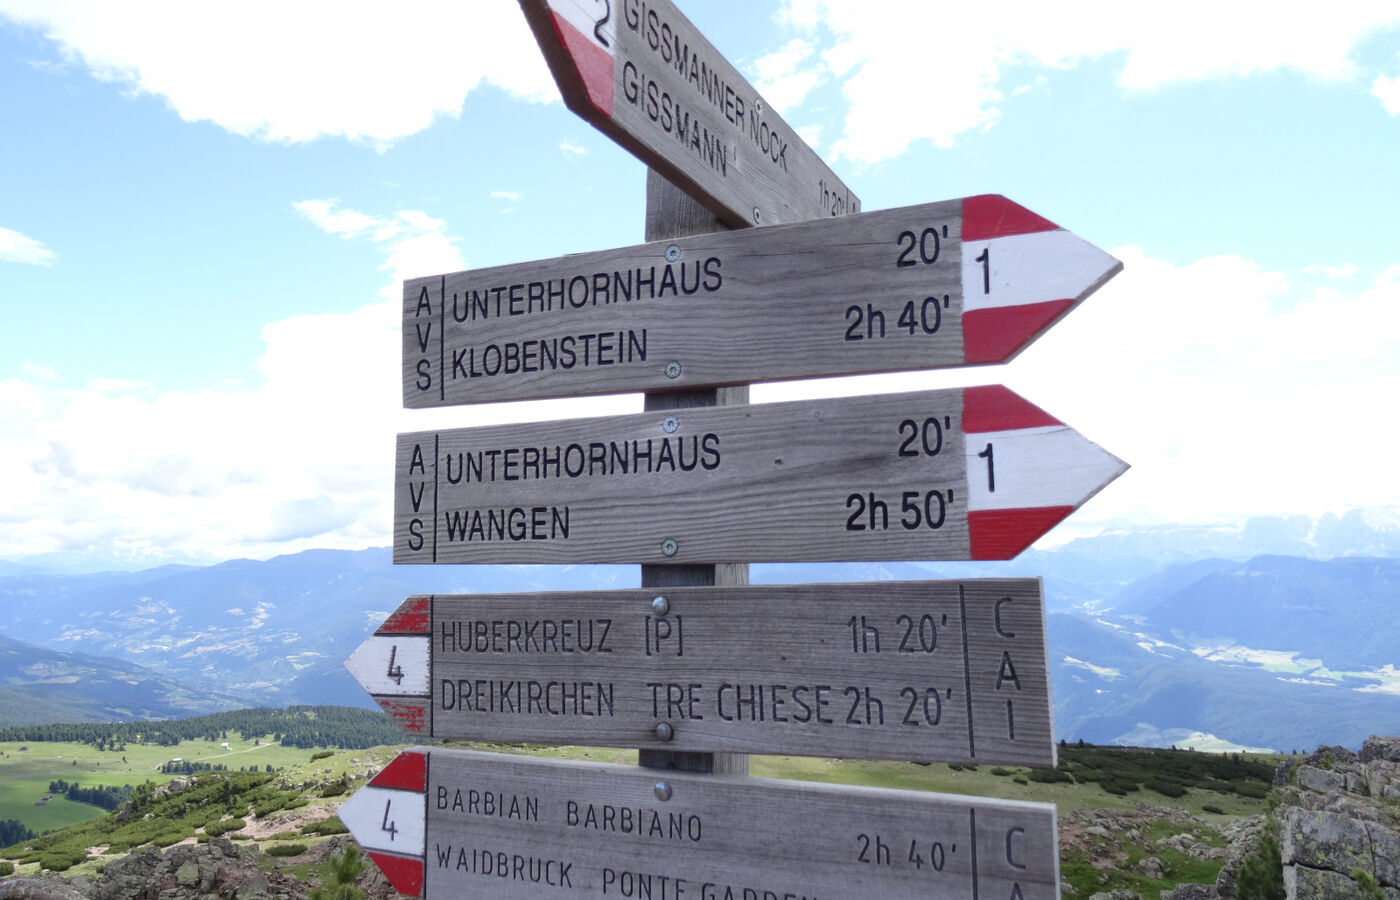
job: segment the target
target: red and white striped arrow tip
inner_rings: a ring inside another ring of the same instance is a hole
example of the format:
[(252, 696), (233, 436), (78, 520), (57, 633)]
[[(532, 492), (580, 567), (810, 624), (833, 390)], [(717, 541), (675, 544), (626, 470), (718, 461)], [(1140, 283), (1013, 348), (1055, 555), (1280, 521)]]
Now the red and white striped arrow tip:
[(423, 896), (425, 878), (426, 838), (427, 754), (423, 751), (408, 750), (401, 753), (373, 779), (342, 805), (339, 816), (353, 836), (394, 887), (403, 895), (418, 898)]
[(613, 115), (615, 58), (612, 48), (616, 46), (616, 17), (611, 16), (599, 24), (592, 0), (547, 0), (554, 29), (560, 44), (566, 51), (574, 67), (576, 76), (571, 82), (583, 85), (588, 103), (604, 116), (609, 118)]
[(405, 601), (344, 663), (344, 667), (410, 736), (428, 737), (430, 733), (429, 601), (428, 597), (412, 597)]
[(1001, 195), (986, 194), (963, 199), (961, 251), (963, 302), (964, 357), (967, 364), (997, 363), (1009, 361), (1070, 310), (1124, 268), (1119, 260), (1052, 222)]
[(968, 526), (972, 559), (987, 560), (1010, 559), (1024, 550), (1127, 469), (1128, 465), (1048, 413), (1001, 385), (963, 388), (963, 422), (968, 490)]

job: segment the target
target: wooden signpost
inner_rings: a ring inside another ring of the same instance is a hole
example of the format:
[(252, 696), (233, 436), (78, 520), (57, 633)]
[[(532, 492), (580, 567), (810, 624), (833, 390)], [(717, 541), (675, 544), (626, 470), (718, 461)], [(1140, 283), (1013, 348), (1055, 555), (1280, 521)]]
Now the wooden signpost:
[(402, 894), (436, 900), (466, 897), (533, 898), (547, 896), (722, 900), (877, 897), (887, 900), (945, 897), (993, 900), (1051, 900), (1060, 894), (1054, 805), (913, 792), (744, 778), (649, 772), (634, 768), (436, 749), (404, 752), (342, 807), (340, 817)]
[(860, 212), (859, 200), (743, 77), (668, 0), (521, 0), (521, 6), (569, 108), (706, 206), (733, 227), (778, 224)]
[(563, 258), (406, 280), (403, 311), (404, 403), (415, 408), (493, 401), (679, 388), (1006, 362), (1121, 269), (1121, 262), (1046, 219), (998, 195), (986, 195), (839, 218), (744, 231), (724, 231)]
[(411, 736), (862, 758), (1049, 766), (1056, 764), (1046, 663), (1043, 601), (1039, 579), (986, 579), (961, 581), (680, 588), (594, 592), (434, 596), (408, 599), (345, 665)]
[(394, 560), (398, 563), (557, 563), (1007, 559), (1017, 554), (1123, 471), (1127, 465), (1007, 388), (990, 387), (653, 413), (400, 435), (397, 449)]
[(1125, 470), (1126, 464), (1003, 386), (748, 406), (749, 382), (1005, 362), (1121, 269), (1116, 259), (998, 194), (859, 215), (859, 200), (668, 0), (519, 0), (568, 105), (649, 165), (646, 245), (406, 281), (403, 311), (403, 403), (411, 408), (644, 390), (644, 414), (399, 435), (395, 462), (395, 563), (642, 563), (642, 590), (412, 597), (346, 662), (353, 675), (414, 735), (638, 746), (640, 769), (441, 750), (404, 752), (341, 808), (340, 816), (401, 893), (425, 898), (570, 896), (718, 900), (843, 897), (1051, 900), (1060, 894), (1053, 805), (744, 778), (749, 752), (1038, 765), (1055, 764), (1041, 583), (1032, 579), (747, 587), (749, 561), (1010, 559)]

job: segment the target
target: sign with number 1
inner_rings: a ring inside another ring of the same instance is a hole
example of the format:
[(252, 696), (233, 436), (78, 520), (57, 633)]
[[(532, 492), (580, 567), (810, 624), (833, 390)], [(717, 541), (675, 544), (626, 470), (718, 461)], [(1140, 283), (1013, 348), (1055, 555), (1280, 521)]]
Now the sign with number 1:
[(722, 232), (555, 259), (407, 280), (403, 306), (403, 385), (405, 406), (417, 408), (493, 401), (697, 387), (788, 379), (1000, 363), (1014, 356), (1121, 269), (1121, 262), (1043, 217), (999, 195), (986, 195), (833, 219), (739, 232)]

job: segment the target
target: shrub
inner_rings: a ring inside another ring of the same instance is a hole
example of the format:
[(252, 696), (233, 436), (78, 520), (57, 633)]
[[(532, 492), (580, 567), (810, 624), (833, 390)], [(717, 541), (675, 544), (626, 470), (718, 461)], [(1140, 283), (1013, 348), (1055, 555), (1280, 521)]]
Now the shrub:
[(1014, 770), (999, 766), (991, 768), (991, 774), (998, 776), (1008, 776), (1014, 774)]
[(1029, 785), (1029, 780), (1025, 775), (1017, 775), (1013, 776), (1013, 781), (1020, 784), (1025, 785)]
[(310, 761), (313, 762), (334, 756), (334, 751), (328, 750), (317, 752), (311, 755)]
[(1280, 847), (1273, 835), (1266, 832), (1261, 839), (1260, 846), (1243, 861), (1236, 878), (1236, 896), (1241, 900), (1284, 900), (1286, 893), (1284, 886)]
[(14, 871), (14, 866), (12, 862), (4, 861), (0, 863), (0, 877), (12, 875)]
[(307, 845), (299, 843), (278, 843), (265, 849), (265, 853), (271, 856), (280, 857), (284, 857), (297, 856), (305, 853), (307, 849)]
[(1177, 798), (1182, 796), (1187, 792), (1187, 788), (1181, 783), (1166, 779), (1154, 778), (1146, 781), (1143, 786), (1168, 798)]
[(1050, 784), (1058, 782), (1072, 782), (1070, 776), (1057, 768), (1031, 768), (1029, 772), (1029, 778), (1032, 782)]
[(56, 872), (65, 871), (88, 858), (87, 850), (70, 850), (68, 851), (54, 851), (41, 854), (37, 860), (41, 868)]
[(1225, 814), (1223, 809), (1216, 805), (1210, 804), (1206, 804), (1202, 806), (1204, 812), (1220, 815)]
[(1351, 873), (1352, 878), (1355, 882), (1360, 896), (1366, 900), (1385, 900), (1386, 893), (1372, 873), (1360, 868), (1354, 868)]
[(152, 838), (150, 842), (159, 847), (168, 847), (194, 835), (191, 830), (182, 830), (159, 834)]
[(205, 833), (210, 836), (218, 836), (231, 831), (235, 831), (243, 828), (246, 824), (245, 820), (238, 818), (223, 820), (210, 823), (205, 826)]
[(315, 834), (316, 835), (325, 836), (348, 833), (348, 829), (338, 817), (333, 816), (322, 821), (306, 825), (302, 829), (302, 834), (307, 835)]
[(322, 798), (327, 798), (344, 795), (348, 791), (348, 786), (343, 782), (335, 782), (326, 786), (321, 793)]

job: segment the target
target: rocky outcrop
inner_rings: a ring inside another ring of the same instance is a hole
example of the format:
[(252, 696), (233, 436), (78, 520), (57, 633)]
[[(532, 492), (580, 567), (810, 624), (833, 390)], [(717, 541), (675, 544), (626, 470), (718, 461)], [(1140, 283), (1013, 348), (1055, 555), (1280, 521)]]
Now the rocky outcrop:
[(1341, 747), (1324, 747), (1304, 759), (1283, 764), (1274, 778), (1282, 799), (1272, 817), (1278, 828), (1281, 860), (1288, 900), (1332, 900), (1336, 898), (1384, 898), (1400, 900), (1400, 738), (1372, 738), (1365, 741), (1359, 755)]
[[(179, 845), (163, 851), (152, 847), (128, 853), (107, 863), (99, 878), (15, 877), (0, 880), (0, 900), (216, 900), (306, 900), (314, 886), (277, 871), (255, 847), (242, 846), (219, 836), (202, 845)], [(374, 865), (368, 864), (357, 884), (368, 900), (390, 900), (399, 896)], [(339, 835), (307, 852), (305, 862), (320, 862), (343, 849), (349, 838)]]

